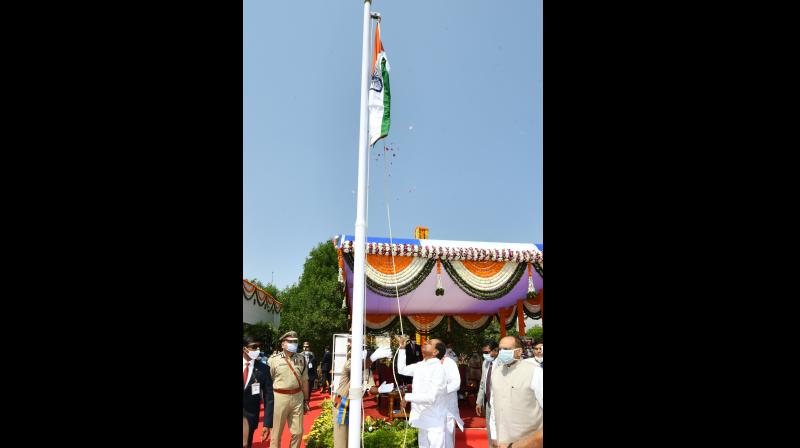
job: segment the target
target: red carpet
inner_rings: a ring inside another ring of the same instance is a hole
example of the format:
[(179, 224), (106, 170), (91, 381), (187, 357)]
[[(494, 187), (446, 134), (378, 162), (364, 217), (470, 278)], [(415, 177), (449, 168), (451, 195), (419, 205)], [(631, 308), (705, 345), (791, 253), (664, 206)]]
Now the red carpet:
[[(456, 448), (487, 448), (488, 444), (485, 429), (485, 418), (476, 416), (474, 406), (467, 401), (461, 401), (459, 412), (465, 423), (465, 432), (456, 429)], [(304, 434), (308, 433), (314, 421), (321, 413), (321, 402), (329, 396), (314, 392), (311, 396), (310, 404), (311, 410), (303, 419)], [(378, 411), (376, 398), (371, 396), (364, 399), (364, 415), (376, 418), (388, 418), (385, 414)], [(262, 409), (260, 422), (254, 436), (253, 448), (268, 448), (269, 444), (260, 442), (261, 429), (263, 425), (263, 411)], [(290, 434), (287, 426), (283, 431), (280, 448), (289, 447)], [(305, 447), (304, 441), (300, 446)]]
[[(311, 409), (303, 418), (303, 434), (308, 434), (314, 421), (321, 413), (321, 404), (324, 399), (327, 398), (327, 395), (323, 395), (318, 392), (315, 392), (311, 394), (309, 405)], [(253, 437), (253, 441), (252, 448), (269, 448), (270, 443), (260, 443), (260, 437), (263, 425), (263, 406), (262, 408), (259, 425)], [(291, 435), (288, 426), (286, 424), (281, 439), (281, 447), (289, 447)], [(305, 447), (305, 443), (303, 441), (300, 446)]]

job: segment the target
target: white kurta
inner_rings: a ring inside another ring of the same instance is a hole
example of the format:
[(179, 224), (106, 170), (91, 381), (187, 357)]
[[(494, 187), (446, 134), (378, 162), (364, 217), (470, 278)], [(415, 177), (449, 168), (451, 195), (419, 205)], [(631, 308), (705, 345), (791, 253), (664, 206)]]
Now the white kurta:
[(413, 427), (420, 428), (420, 439), (428, 438), (424, 441), (420, 440), (419, 445), (434, 448), (444, 447), (444, 439), (439, 436), (427, 438), (426, 433), (430, 432), (434, 434), (443, 433), (446, 422), (447, 410), (446, 393), (446, 381), (445, 372), (440, 360), (434, 358), (418, 362), (410, 365), (406, 365), (405, 350), (400, 350), (397, 358), (398, 374), (413, 377), (412, 392), (404, 394), (404, 399), (411, 404), (411, 412), (409, 416), (409, 422)]
[(459, 412), (458, 405), (458, 392), (461, 384), (458, 366), (451, 358), (445, 356), (441, 361), (445, 372), (446, 382), (447, 421), (446, 428), (447, 435), (446, 442), (446, 448), (454, 448), (454, 436), (455, 426), (458, 425), (459, 429), (463, 431), (464, 424)]

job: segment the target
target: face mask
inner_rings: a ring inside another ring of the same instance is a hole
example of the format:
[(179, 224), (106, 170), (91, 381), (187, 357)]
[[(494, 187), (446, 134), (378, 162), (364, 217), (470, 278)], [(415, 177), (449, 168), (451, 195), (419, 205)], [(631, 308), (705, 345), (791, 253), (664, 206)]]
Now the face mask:
[(483, 354), (483, 356), (484, 360), (488, 361), (492, 361), (495, 359), (489, 354)]
[(298, 343), (287, 343), (287, 351), (291, 352), (292, 353), (296, 353), (298, 345), (296, 344)]
[(257, 351), (247, 351), (247, 353), (251, 360), (254, 360), (258, 358), (260, 354), (260, 351), (256, 350)]
[(500, 363), (506, 364), (510, 363), (515, 360), (514, 359), (514, 349), (500, 349), (498, 359)]

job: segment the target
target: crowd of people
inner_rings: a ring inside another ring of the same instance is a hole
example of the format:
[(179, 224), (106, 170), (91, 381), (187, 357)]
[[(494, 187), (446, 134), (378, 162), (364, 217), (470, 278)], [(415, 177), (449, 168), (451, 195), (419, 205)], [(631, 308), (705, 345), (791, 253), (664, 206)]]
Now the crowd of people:
[[(330, 347), (326, 347), (319, 365), (307, 341), (303, 343), (303, 351), (298, 353), (298, 334), (290, 330), (280, 337), (280, 349), (267, 356), (262, 353), (263, 345), (251, 336), (243, 337), (243, 447), (250, 448), (259, 422), (259, 410), (264, 409), (263, 429), (258, 436), (262, 442), (269, 442), (271, 448), (278, 448), (285, 426), (289, 427), (291, 448), (300, 448), (303, 432), (303, 417), (309, 410), (309, 398), (312, 391), (330, 391), (333, 362)], [(482, 348), (483, 361), (480, 365), (480, 384), (477, 389), (475, 411), (478, 416), (485, 416), (489, 447), (510, 448), (542, 447), (543, 433), (543, 343), (534, 344), (533, 356), (527, 358), (521, 338), (507, 335), (498, 341), (486, 339)], [(462, 381), (452, 343), (447, 344), (439, 339), (430, 339), (419, 345), (404, 336), (396, 336), (399, 347), (395, 369), (398, 382), (411, 384), (410, 392), (401, 395), (400, 406), (404, 409), (410, 403), (409, 424), (419, 430), (418, 443), (421, 448), (453, 448), (455, 444), (455, 428), (465, 429), (458, 405)], [(334, 448), (347, 448), (350, 396), (350, 343), (348, 339), (348, 353), (339, 384), (334, 392)], [(377, 383), (369, 372), (375, 361), (394, 357), (390, 347), (381, 347), (371, 353), (364, 348), (364, 393), (375, 395), (394, 390), (394, 381)]]

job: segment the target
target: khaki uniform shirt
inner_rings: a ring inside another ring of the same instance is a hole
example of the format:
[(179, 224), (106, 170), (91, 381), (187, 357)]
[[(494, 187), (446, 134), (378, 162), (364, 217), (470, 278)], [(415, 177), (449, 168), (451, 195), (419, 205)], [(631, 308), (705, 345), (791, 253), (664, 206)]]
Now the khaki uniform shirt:
[[(308, 383), (308, 372), (306, 368), (305, 357), (297, 353), (292, 354), (287, 365), (285, 352), (281, 352), (273, 355), (268, 358), (268, 364), (273, 382), (273, 389), (290, 389), (302, 388), (302, 383), (298, 384), (297, 378), (302, 382)], [(296, 378), (290, 369), (290, 364), (298, 377)]]

